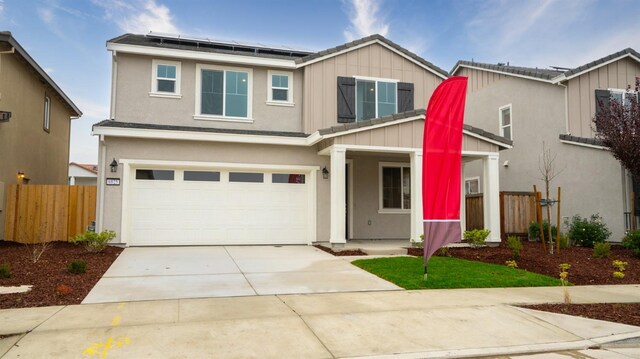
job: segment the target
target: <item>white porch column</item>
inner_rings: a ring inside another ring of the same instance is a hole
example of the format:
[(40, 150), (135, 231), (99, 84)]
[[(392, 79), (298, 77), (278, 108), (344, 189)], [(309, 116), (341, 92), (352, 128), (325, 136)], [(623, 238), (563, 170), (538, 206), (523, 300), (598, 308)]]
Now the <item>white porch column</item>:
[(342, 245), (346, 243), (346, 195), (345, 191), (346, 181), (345, 167), (346, 163), (346, 149), (334, 146), (330, 151), (330, 243), (333, 245)]
[(460, 214), (460, 218), (461, 234), (466, 230), (466, 198), (465, 177), (465, 173), (464, 169), (465, 165), (464, 161), (461, 161), (461, 187)]
[(410, 215), (411, 227), (410, 242), (420, 242), (420, 235), (422, 235), (424, 230), (423, 223), (422, 192), (422, 165), (423, 157), (422, 150), (417, 150), (410, 153), (411, 192), (411, 211)]
[(484, 225), (485, 229), (489, 229), (491, 232), (486, 241), (489, 242), (499, 243), (501, 239), (500, 226), (499, 192), (499, 154), (492, 154), (483, 158), (483, 197)]

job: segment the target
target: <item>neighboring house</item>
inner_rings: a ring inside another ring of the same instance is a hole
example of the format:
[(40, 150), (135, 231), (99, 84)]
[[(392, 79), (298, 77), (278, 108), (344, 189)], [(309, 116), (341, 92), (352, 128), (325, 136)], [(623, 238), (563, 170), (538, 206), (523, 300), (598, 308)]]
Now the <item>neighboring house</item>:
[[(556, 156), (555, 165), (557, 176), (551, 183), (551, 199), (557, 198), (557, 187), (562, 187), (561, 202), (562, 227), (565, 231), (573, 215), (589, 216), (598, 212), (612, 231), (611, 241), (620, 241), (630, 224), (631, 200), (633, 181), (630, 175), (612, 155), (595, 139), (592, 121), (598, 108), (599, 100), (608, 103), (610, 98), (623, 99), (637, 95), (635, 87), (636, 78), (640, 75), (640, 55), (632, 49), (627, 49), (573, 69), (546, 69), (517, 67), (506, 64), (487, 64), (460, 60), (451, 72), (452, 75), (468, 76), (469, 80), (465, 122), (497, 133), (513, 141), (513, 148), (501, 152), (500, 191), (532, 191), (532, 186), (536, 184), (539, 191), (545, 191), (539, 168), (543, 143)], [(464, 167), (468, 186), (482, 188), (482, 173), (476, 164), (470, 164)], [(640, 198), (636, 198), (636, 213), (640, 213)], [(636, 197), (640, 193), (636, 178)]]
[(7, 185), (19, 183), (40, 184), (66, 184), (69, 158), (69, 146), (71, 119), (80, 117), (82, 113), (69, 98), (14, 38), (10, 32), (0, 32), (0, 239), (4, 238), (4, 208), (6, 199), (4, 195)]
[(68, 180), (68, 184), (70, 185), (97, 186), (97, 165), (87, 164), (78, 164), (72, 161), (69, 165)]
[[(350, 239), (419, 239), (423, 229), (421, 191), (424, 109), (434, 89), (447, 77), (448, 73), (377, 34), (317, 53), (291, 49), (167, 36), (126, 34), (106, 42), (113, 59), (111, 119), (93, 125), (93, 134), (100, 137), (98, 176), (98, 228), (115, 230), (119, 236), (115, 241), (129, 245), (271, 244), (307, 244), (326, 241), (338, 247)], [(498, 151), (510, 147), (510, 140), (465, 125), (463, 152), (465, 161), (477, 160), (484, 163), (485, 175), (496, 180), (485, 185), (485, 224), (493, 231), (490, 240), (499, 241)]]

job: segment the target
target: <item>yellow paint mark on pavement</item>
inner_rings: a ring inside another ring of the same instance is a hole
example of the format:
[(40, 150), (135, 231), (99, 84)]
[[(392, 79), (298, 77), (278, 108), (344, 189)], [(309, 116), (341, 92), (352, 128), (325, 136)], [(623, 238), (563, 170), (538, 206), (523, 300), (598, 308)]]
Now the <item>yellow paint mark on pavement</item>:
[(120, 324), (121, 320), (121, 315), (120, 317), (119, 315), (114, 317), (111, 323), (111, 326), (118, 326)]
[(83, 351), (83, 355), (94, 356), (99, 355), (103, 359), (107, 358), (108, 353), (111, 348), (116, 347), (120, 347), (131, 343), (129, 337), (117, 337), (114, 341), (114, 337), (109, 337), (107, 341), (103, 343), (101, 342), (96, 342)]

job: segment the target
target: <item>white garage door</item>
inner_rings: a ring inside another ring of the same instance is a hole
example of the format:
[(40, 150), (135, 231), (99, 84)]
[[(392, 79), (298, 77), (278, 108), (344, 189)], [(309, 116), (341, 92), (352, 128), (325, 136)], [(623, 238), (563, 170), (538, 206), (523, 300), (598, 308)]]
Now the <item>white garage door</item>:
[(132, 182), (130, 194), (130, 245), (193, 245), (230, 244), (309, 244), (310, 214), (310, 188), (308, 174), (283, 171), (262, 171), (211, 169), (203, 170), (139, 168), (132, 170)]

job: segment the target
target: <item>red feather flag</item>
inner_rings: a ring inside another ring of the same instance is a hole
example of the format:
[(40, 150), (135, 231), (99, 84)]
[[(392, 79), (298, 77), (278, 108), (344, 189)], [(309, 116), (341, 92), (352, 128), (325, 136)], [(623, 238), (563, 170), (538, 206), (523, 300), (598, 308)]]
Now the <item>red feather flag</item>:
[(435, 90), (429, 101), (426, 113), (423, 144), (423, 174), (422, 178), (423, 200), (425, 280), (427, 272), (427, 263), (430, 257), (441, 247), (449, 243), (461, 241), (460, 212), (461, 190), (461, 160), (463, 123), (467, 84), (467, 77), (451, 77), (440, 84)]

